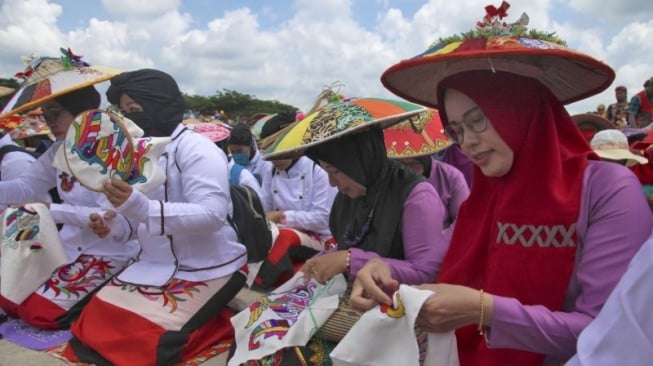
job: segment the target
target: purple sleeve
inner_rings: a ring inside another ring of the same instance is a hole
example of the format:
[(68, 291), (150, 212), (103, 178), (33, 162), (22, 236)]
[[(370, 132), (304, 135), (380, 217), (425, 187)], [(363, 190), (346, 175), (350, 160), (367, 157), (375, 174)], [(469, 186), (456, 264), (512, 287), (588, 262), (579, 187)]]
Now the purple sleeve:
[[(444, 208), (436, 191), (429, 182), (421, 182), (416, 185), (409, 195), (403, 206), (402, 223), (402, 232), (405, 260), (386, 258), (382, 259), (391, 269), (393, 277), (401, 283), (412, 284), (433, 283), (441, 264), (448, 245), (442, 233), (442, 219), (444, 212)], [(351, 252), (350, 265), (350, 272), (351, 278), (356, 275), (359, 269), (370, 259), (380, 257), (375, 253), (353, 248)]]
[(651, 234), (653, 223), (649, 209), (637, 179), (630, 171), (615, 163), (591, 162), (586, 170), (577, 229), (579, 248), (574, 269), (562, 311), (552, 311), (542, 306), (525, 306), (515, 299), (494, 296), (494, 317), (488, 337), (488, 345), (492, 348), (513, 348), (543, 353), (555, 358), (556, 362), (565, 361), (574, 354), (577, 338), (582, 329), (596, 316), (614, 287), (625, 271), (630, 260)]
[(431, 173), (429, 179), (436, 189), (445, 207), (444, 227), (447, 228), (456, 219), (460, 205), (466, 200), (470, 193), (468, 185), (462, 172), (455, 167), (444, 162), (433, 160), (431, 167)]

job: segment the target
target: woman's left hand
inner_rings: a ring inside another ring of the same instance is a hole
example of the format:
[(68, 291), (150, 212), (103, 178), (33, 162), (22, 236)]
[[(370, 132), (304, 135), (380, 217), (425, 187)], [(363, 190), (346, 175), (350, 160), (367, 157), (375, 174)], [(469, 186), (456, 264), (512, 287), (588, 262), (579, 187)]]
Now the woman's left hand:
[(103, 186), (103, 192), (110, 203), (116, 208), (122, 205), (129, 198), (132, 193), (133, 187), (126, 182), (116, 178), (104, 181)]
[[(430, 296), (424, 303), (416, 320), (416, 324), (423, 330), (427, 332), (448, 332), (467, 325), (476, 324), (480, 321), (481, 315), (481, 294), (479, 290), (459, 285), (439, 284), (430, 284), (415, 286), (420, 289), (433, 291), (434, 295)], [(493, 316), (492, 307), (493, 300), (491, 294), (483, 293), (483, 299), (484, 303), (483, 308), (484, 315), (483, 316), (485, 325), (490, 324)]]
[(306, 261), (301, 270), (304, 274), (304, 279), (308, 281), (312, 275), (318, 282), (322, 284), (329, 280), (338, 274), (346, 271), (346, 260), (348, 252), (345, 250), (340, 250), (334, 252), (314, 257)]
[(266, 213), (266, 217), (267, 217), (269, 221), (273, 222), (276, 224), (284, 224), (282, 223), (282, 219), (284, 216), (284, 212), (282, 211), (270, 211)]

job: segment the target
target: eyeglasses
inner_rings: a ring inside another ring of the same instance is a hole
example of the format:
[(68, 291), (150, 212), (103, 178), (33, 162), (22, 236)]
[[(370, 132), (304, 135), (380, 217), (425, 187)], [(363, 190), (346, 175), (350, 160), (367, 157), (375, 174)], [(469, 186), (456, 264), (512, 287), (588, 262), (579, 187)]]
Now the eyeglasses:
[(44, 109), (42, 115), (45, 121), (47, 122), (47, 121), (51, 122), (57, 119), (59, 116), (64, 110), (63, 108), (53, 108), (51, 109)]
[(450, 122), (444, 129), (445, 135), (452, 141), (460, 145), (464, 139), (464, 128), (475, 133), (479, 133), (484, 132), (487, 128), (487, 117), (482, 113), (480, 109), (476, 108), (466, 114), (461, 122)]

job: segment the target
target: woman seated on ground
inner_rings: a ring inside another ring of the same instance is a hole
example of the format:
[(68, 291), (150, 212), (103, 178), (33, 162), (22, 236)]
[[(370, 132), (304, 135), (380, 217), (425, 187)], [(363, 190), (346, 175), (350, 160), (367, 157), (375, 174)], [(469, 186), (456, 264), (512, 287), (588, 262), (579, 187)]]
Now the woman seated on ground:
[(246, 262), (247, 254), (244, 246), (237, 242), (236, 232), (226, 221), (231, 209), (226, 156), (211, 140), (184, 128), (181, 123), (185, 109), (183, 97), (174, 78), (159, 70), (143, 69), (121, 74), (111, 79), (111, 85), (107, 91), (107, 98), (144, 131), (144, 136), (171, 137), (172, 141), (166, 147), (166, 153), (159, 160), (160, 167), (165, 170), (167, 179), (162, 188), (146, 195), (117, 179), (105, 182), (103, 192), (115, 211), (129, 219), (133, 228), (122, 226), (122, 232), (110, 232), (106, 221), (95, 223), (94, 228), (99, 235), (133, 235), (138, 237), (142, 247), (138, 260), (94, 295), (72, 328), (73, 338), (65, 354), (71, 359), (90, 363), (124, 365), (174, 364), (189, 359), (208, 346), (234, 334), (229, 322), (231, 314), (225, 307), (243, 286), (246, 277), (238, 271)]
[[(331, 232), (337, 243), (336, 249), (315, 257), (307, 261), (302, 270), (307, 276), (313, 276), (320, 282), (327, 281), (337, 274), (343, 273), (353, 277), (367, 260), (377, 258), (387, 264), (393, 273), (405, 283), (418, 283), (432, 278), (439, 268), (441, 258), (446, 251), (446, 243), (442, 235), (443, 206), (432, 184), (388, 159), (385, 152), (381, 128), (372, 126), (369, 131), (339, 138), (310, 148), (307, 154), (321, 165), (328, 174), (330, 184), (336, 187), (338, 191), (329, 218)], [(428, 221), (433, 225), (422, 225)]]
[[(294, 158), (273, 160), (271, 169), (266, 169), (261, 172), (262, 180), (262, 201), (263, 207), (269, 220), (283, 227), (297, 230), (309, 235), (313, 240), (303, 244), (318, 250), (322, 250), (326, 241), (331, 235), (328, 225), (330, 209), (337, 191), (329, 185), (328, 177), (325, 171), (318, 164), (307, 157), (302, 156)], [(260, 139), (264, 139), (295, 121), (295, 112), (289, 113), (280, 113), (266, 122), (262, 128)]]
[[(340, 137), (332, 139), (329, 133), (322, 134), (305, 153), (326, 171), (331, 185), (338, 189), (329, 218), (329, 227), (337, 245), (318, 254), (305, 262), (301, 270), (307, 279), (313, 276), (319, 283), (324, 283), (340, 273), (351, 280), (368, 260), (375, 258), (387, 265), (395, 276), (405, 283), (416, 284), (432, 280), (439, 267), (447, 246), (442, 233), (443, 205), (432, 185), (422, 177), (392, 161), (386, 155), (382, 131), (374, 121), (362, 132), (356, 131), (338, 132)], [(280, 351), (268, 358), (296, 358), (298, 353), (305, 353), (306, 359), (312, 354), (328, 354), (329, 342), (312, 340), (311, 344), (293, 351)], [(317, 131), (326, 131), (334, 126), (342, 127), (328, 118), (313, 120), (311, 128)], [(292, 158), (302, 153), (287, 154), (265, 154), (265, 159)], [(350, 328), (357, 317), (349, 315), (350, 324), (340, 324)], [(433, 224), (423, 225), (424, 220)]]
[[(558, 48), (549, 56), (550, 49), (533, 49), (532, 57), (539, 62), (547, 56), (572, 66), (581, 60), (596, 79), (594, 83), (566, 80), (562, 86), (543, 76), (549, 83), (514, 73), (521, 68), (508, 66), (513, 51), (511, 47), (504, 56), (496, 49), (476, 51), (473, 55), (486, 61), (470, 64), (456, 71), (436, 67), (448, 63), (448, 53), (439, 54), (395, 65), (383, 75), (384, 84), (402, 96), (439, 109), (448, 135), (475, 163), (471, 194), (459, 211), (450, 245), (435, 283), (419, 286), (435, 292), (424, 304), (416, 322), (426, 332), (445, 332), (456, 330), (459, 357), (462, 365), (527, 365), (560, 364), (573, 355), (578, 334), (596, 316), (633, 256), (649, 236), (653, 227), (638, 181), (628, 169), (617, 164), (599, 161), (567, 113), (561, 101), (599, 93), (615, 76), (607, 64)], [(360, 309), (368, 309), (378, 303), (392, 304), (386, 292), (395, 290), (401, 281), (383, 261), (373, 260), (358, 272), (350, 304)], [(569, 78), (589, 78), (581, 73), (573, 73)], [(565, 89), (573, 84), (578, 90)]]
[[(70, 85), (70, 92), (51, 99), (44, 98), (41, 105), (46, 123), (58, 140), (33, 163), (20, 177), (13, 180), (0, 182), (0, 204), (21, 204), (29, 202), (43, 202), (47, 199), (49, 190), (56, 188), (63, 202), (49, 204), (50, 211), (55, 222), (62, 225), (59, 235), (68, 259), (68, 264), (58, 268), (40, 288), (21, 303), (17, 304), (0, 296), (0, 306), (10, 317), (18, 317), (32, 326), (45, 329), (56, 329), (67, 328), (75, 320), (93, 292), (126, 266), (138, 252), (138, 243), (134, 240), (117, 240), (113, 237), (99, 238), (87, 227), (89, 215), (100, 210), (99, 202), (102, 197), (100, 193), (94, 192), (83, 187), (73, 177), (52, 166), (55, 154), (62, 145), (68, 128), (79, 113), (85, 110), (98, 108), (100, 103), (100, 95), (93, 86), (80, 87), (76, 85)], [(45, 59), (41, 64), (62, 63), (61, 59)], [(73, 63), (73, 67), (79, 67)]]

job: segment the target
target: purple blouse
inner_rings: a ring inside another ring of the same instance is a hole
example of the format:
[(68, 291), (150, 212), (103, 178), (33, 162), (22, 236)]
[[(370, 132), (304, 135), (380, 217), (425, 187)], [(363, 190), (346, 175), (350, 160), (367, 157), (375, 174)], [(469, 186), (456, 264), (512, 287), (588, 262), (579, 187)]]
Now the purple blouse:
[(430, 175), (428, 179), (435, 188), (443, 203), (444, 207), (443, 228), (449, 227), (456, 217), (461, 203), (466, 200), (469, 195), (470, 191), (464, 176), (462, 172), (455, 167), (449, 164), (433, 159), (432, 160)]
[(651, 234), (653, 224), (648, 206), (638, 181), (634, 174), (624, 167), (614, 163), (598, 161), (591, 161), (585, 171), (580, 212), (577, 224), (577, 232), (579, 243), (574, 271), (566, 295), (562, 311), (551, 311), (542, 306), (524, 306), (516, 299), (494, 295), (494, 319), (486, 335), (489, 348), (512, 348), (548, 354), (545, 365), (558, 365), (571, 357), (575, 352), (578, 335), (598, 313), (612, 290), (625, 271), (630, 260)]
[(381, 258), (390, 267), (393, 277), (401, 283), (410, 284), (433, 283), (449, 244), (444, 238), (442, 231), (443, 216), (445, 211), (439, 196), (434, 187), (428, 182), (420, 182), (413, 189), (404, 203), (402, 217), (402, 234), (405, 258), (403, 260), (381, 257), (377, 253), (356, 248), (351, 248), (350, 269), (350, 279), (354, 277), (367, 261), (373, 258)]

